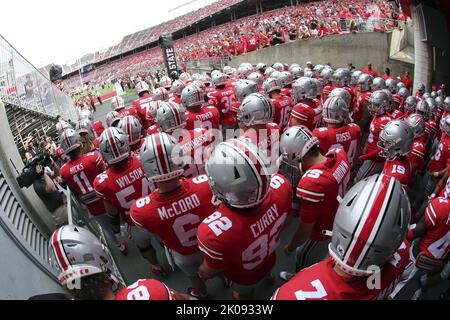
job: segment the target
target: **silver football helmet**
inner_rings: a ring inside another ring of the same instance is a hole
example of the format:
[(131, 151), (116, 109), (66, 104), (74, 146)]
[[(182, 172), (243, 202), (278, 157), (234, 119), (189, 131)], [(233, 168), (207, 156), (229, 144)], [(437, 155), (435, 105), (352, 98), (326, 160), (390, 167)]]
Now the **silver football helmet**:
[(120, 121), (117, 127), (128, 135), (128, 141), (130, 146), (132, 146), (136, 144), (141, 141), (142, 135), (142, 126), (138, 119), (136, 117), (132, 116), (124, 116)]
[(290, 73), (291, 72), (294, 79), (299, 79), (299, 78), (304, 76), (304, 72), (302, 68), (299, 66), (297, 67), (293, 67), (295, 68), (290, 69)]
[(153, 100), (156, 101), (166, 101), (169, 99), (169, 95), (167, 91), (164, 87), (162, 87), (155, 89), (153, 92)]
[(434, 100), (435, 100), (436, 105), (439, 111), (440, 110), (444, 110), (445, 112), (444, 104), (444, 100), (441, 96), (437, 96)]
[(78, 132), (81, 136), (83, 134), (87, 134), (94, 138), (98, 136), (97, 135), (93, 127), (92, 122), (87, 119), (81, 119), (83, 120), (79, 120), (76, 126), (77, 133)]
[(312, 99), (316, 98), (319, 94), (317, 84), (317, 82), (310, 78), (304, 77), (298, 79), (294, 82), (292, 86), (293, 88), (292, 95), (291, 95), (294, 103), (297, 103), (302, 100), (307, 99)]
[(255, 69), (250, 65), (243, 65), (238, 68), (238, 75), (240, 79), (247, 79), (247, 78), (250, 74), (254, 72)]
[(264, 78), (262, 74), (258, 72), (252, 72), (247, 78), (247, 80), (250, 80), (254, 82), (259, 86), (262, 86), (264, 81)]
[(284, 71), (284, 64), (282, 63), (276, 62), (278, 63), (273, 64), (273, 66), (272, 66), (275, 70), (280, 72)]
[[(202, 105), (205, 101), (204, 91), (196, 85), (190, 84), (183, 89), (181, 96), (181, 100), (183, 107), (187, 108)], [(214, 77), (213, 80), (214, 82)]]
[(111, 280), (117, 284), (122, 282), (120, 274), (114, 264), (114, 261), (110, 252), (106, 246), (94, 235), (86, 229), (75, 225), (66, 225), (55, 230), (52, 235), (49, 244), (49, 262), (57, 271), (58, 279), (61, 285), (70, 287), (82, 278), (105, 272)]
[(167, 133), (171, 133), (177, 129), (184, 128), (186, 124), (186, 117), (184, 108), (177, 104), (172, 102), (162, 102), (156, 112), (156, 122), (161, 130)]
[(391, 78), (390, 78), (386, 80), (385, 81), (385, 85), (387, 89), (392, 93), (390, 94), (395, 94), (397, 91), (397, 85), (395, 80)]
[(137, 90), (138, 95), (144, 92), (146, 92), (150, 93), (150, 91), (149, 87), (147, 83), (143, 81), (138, 81), (135, 86), (136, 92)]
[(294, 126), (286, 129), (282, 135), (280, 141), (280, 172), (290, 181), (293, 186), (297, 186), (300, 179), (303, 173), (300, 169), (300, 166), (302, 159), (314, 145), (319, 145), (319, 140), (306, 127), (300, 126)]
[(386, 89), (385, 79), (384, 81), (384, 79), (380, 77), (377, 77), (373, 79), (372, 90), (375, 91)]
[(406, 88), (405, 84), (401, 81), (400, 81), (398, 82), (397, 83), (397, 91), (398, 93), (401, 88)]
[(349, 109), (347, 104), (342, 98), (338, 97), (329, 97), (325, 102), (323, 106), (322, 115), (324, 122), (334, 124), (344, 124), (348, 122), (350, 118), (349, 113)]
[(228, 79), (226, 75), (222, 73), (214, 73), (216, 74), (212, 75), (212, 85), (215, 87), (223, 85), (227, 85), (226, 84), (228, 80)]
[(356, 70), (351, 73), (351, 77), (350, 86), (354, 87), (358, 84), (359, 78), (363, 73), (362, 71)]
[(421, 100), (417, 103), (416, 108), (416, 113), (418, 113), (422, 115), (424, 117), (425, 121), (428, 121), (431, 112), (430, 107), (427, 102), (428, 101), (422, 100)]
[(388, 102), (388, 106), (386, 110), (386, 111), (390, 113), (394, 111), (395, 107), (395, 104), (393, 96), (390, 90), (388, 89), (383, 89), (385, 90), (380, 90), (385, 92), (388, 98), (389, 104)]
[(418, 89), (417, 89), (420, 94), (424, 94), (426, 89), (424, 84), (422, 83), (421, 82), (418, 86)]
[(333, 77), (334, 77), (336, 86), (341, 87), (345, 87), (350, 85), (351, 79), (351, 73), (348, 69), (344, 68), (339, 68), (334, 72)]
[(269, 67), (265, 69), (264, 75), (267, 79), (268, 78), (270, 77), (272, 73), (276, 71), (274, 68), (270, 67)]
[(431, 98), (427, 98), (426, 101), (430, 109), (430, 115), (434, 115), (438, 111), (437, 109), (437, 105), (435, 101), (435, 99), (434, 99), (430, 97)]
[(288, 69), (288, 71), (292, 72), (293, 69), (296, 68), (300, 67), (300, 65), (296, 63), (294, 63), (290, 65)]
[(179, 79), (180, 80), (184, 82), (186, 84), (193, 80), (192, 79), (189, 73), (185, 72), (184, 72), (180, 74)]
[(258, 63), (256, 66), (256, 70), (260, 72), (261, 73), (263, 73), (267, 67), (268, 66), (264, 63)]
[(378, 145), (382, 150), (380, 153), (380, 155), (391, 160), (400, 157), (405, 156), (411, 152), (414, 139), (414, 133), (412, 128), (406, 121), (398, 120), (392, 120), (386, 125), (380, 133), (379, 138)]
[(106, 123), (107, 127), (115, 127), (121, 119), (119, 113), (116, 111), (109, 111), (106, 117)]
[(67, 154), (80, 147), (81, 146), (80, 137), (79, 133), (73, 129), (69, 128), (63, 131), (60, 137), (60, 145), (62, 149), (63, 149), (65, 154)]
[(320, 76), (324, 81), (325, 84), (329, 84), (332, 83), (334, 71), (330, 68), (324, 68), (321, 73)]
[(325, 67), (323, 65), (319, 64), (318, 64), (314, 66), (313, 70), (314, 76), (318, 77), (319, 76), (320, 76), (322, 71), (323, 71)]
[(373, 77), (367, 74), (364, 73), (359, 76), (357, 84), (362, 92), (370, 91), (373, 85)]
[(209, 85), (207, 86), (211, 85), (211, 81), (212, 81), (210, 77), (205, 73), (204, 73), (202, 75), (201, 73), (199, 80), (205, 85)]
[(406, 111), (411, 114), (415, 112), (417, 103), (418, 102), (416, 97), (412, 96), (410, 96), (406, 98), (405, 102), (405, 106), (404, 106)]
[(259, 91), (258, 85), (254, 82), (250, 80), (241, 80), (235, 85), (236, 91), (236, 97), (241, 104), (243, 100), (248, 96), (253, 93), (258, 93)]
[(192, 81), (200, 81), (200, 74), (198, 73), (193, 73), (191, 76)]
[(180, 154), (181, 150), (176, 139), (167, 133), (161, 132), (150, 135), (147, 137), (140, 151), (139, 159), (144, 169), (145, 174), (148, 179), (153, 182), (160, 182), (170, 180), (181, 176), (184, 172), (183, 168), (184, 164), (182, 160), (182, 154)]
[(442, 127), (442, 131), (448, 136), (446, 137), (450, 137), (450, 115), (447, 115), (447, 116), (444, 121)]
[(351, 96), (349, 92), (345, 89), (341, 88), (336, 88), (332, 90), (328, 97), (339, 97), (343, 99), (348, 106), (350, 106), (351, 102)]
[[(230, 66), (225, 66), (223, 69), (223, 73), (228, 76), (231, 76), (233, 72), (233, 68)], [(213, 73), (211, 73), (211, 76), (213, 76)]]
[(372, 176), (359, 182), (350, 189), (339, 205), (334, 222), (331, 242), (329, 246), (329, 252), (338, 267), (347, 273), (354, 276), (366, 276), (374, 272), (373, 266), (381, 268), (393, 260), (393, 256), (401, 245), (407, 235), (411, 212), (408, 196), (399, 181), (394, 178), (382, 174)]
[(183, 81), (179, 80), (175, 80), (172, 84), (171, 89), (174, 95), (180, 96), (182, 92), (182, 91), (185, 87), (185, 83)]
[(390, 107), (390, 102), (388, 94), (384, 91), (383, 90), (379, 90), (374, 92), (371, 96), (370, 101), (368, 108), (368, 109), (372, 116), (385, 114), (386, 112)]
[(260, 93), (252, 93), (245, 98), (241, 104), (237, 114), (237, 120), (243, 124), (247, 127), (250, 127), (254, 125), (266, 124), (273, 121), (274, 111), (275, 113), (273, 102), (267, 96)]
[(147, 108), (146, 115), (146, 120), (153, 124), (156, 120), (157, 111), (161, 105), (162, 104), (166, 102), (160, 101), (151, 101), (150, 104), (149, 108)]
[(409, 95), (410, 93), (408, 89), (404, 87), (399, 89), (397, 94), (403, 99), (406, 99)]
[(427, 92), (425, 92), (422, 97), (424, 100), (425, 100), (431, 97), (431, 94)]
[(406, 120), (413, 130), (415, 139), (416, 138), (422, 136), (425, 130), (425, 121), (421, 114), (414, 113), (409, 115), (409, 116)]
[(111, 165), (122, 161), (128, 158), (130, 154), (130, 149), (128, 137), (126, 133), (119, 129), (115, 127), (109, 127), (104, 131), (100, 137), (99, 146), (99, 150), (105, 162)]
[(162, 76), (159, 82), (159, 86), (162, 88), (166, 88), (164, 89), (168, 90), (170, 89), (172, 84), (172, 80), (171, 78), (167, 76)]
[(231, 139), (217, 145), (206, 162), (205, 170), (209, 180), (210, 187), (219, 200), (235, 208), (247, 208), (256, 206), (263, 202), (268, 195), (271, 177), (268, 170), (269, 162), (267, 158), (261, 154), (258, 154), (258, 150), (256, 146), (249, 142), (236, 139)]
[(450, 95), (448, 98), (447, 96), (444, 100), (444, 105), (443, 107), (445, 111), (450, 112)]
[(121, 110), (121, 109), (125, 108), (125, 106), (124, 99), (122, 97), (118, 96), (114, 96), (112, 99), (111, 108), (112, 110), (117, 111)]
[(278, 78), (281, 83), (283, 87), (288, 87), (286, 86), (292, 85), (292, 83), (294, 80), (294, 78), (292, 74), (288, 71), (283, 71), (282, 73), (281, 71), (279, 78)]
[(266, 94), (269, 94), (274, 91), (281, 91), (282, 87), (282, 85), (280, 81), (274, 78), (269, 78), (263, 83), (263, 87)]

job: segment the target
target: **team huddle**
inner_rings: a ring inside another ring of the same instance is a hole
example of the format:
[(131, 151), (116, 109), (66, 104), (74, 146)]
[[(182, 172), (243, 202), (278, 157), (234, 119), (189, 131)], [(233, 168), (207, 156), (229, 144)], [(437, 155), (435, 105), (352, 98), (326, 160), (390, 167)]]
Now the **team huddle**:
[[(145, 81), (136, 82), (139, 98), (127, 107), (121, 97), (114, 97), (104, 128), (102, 122), (95, 122), (89, 106), (79, 108), (79, 121), (74, 128), (62, 120), (57, 125), (60, 136), (61, 177), (89, 213), (91, 219), (101, 225), (108, 243), (127, 255), (127, 245), (121, 231), (124, 227), (141, 254), (149, 262), (151, 273), (165, 278), (171, 275), (162, 266), (153, 243), (162, 242), (169, 265), (175, 270), (177, 266), (192, 284), (185, 295), (154, 279), (140, 280), (127, 288), (120, 279), (109, 251), (91, 232), (73, 224), (56, 229), (51, 240), (51, 261), (58, 271), (60, 281), (71, 299), (162, 300), (208, 298), (207, 281), (218, 276), (225, 286), (231, 286), (233, 299), (252, 299), (259, 284), (264, 281), (274, 282), (273, 270), (281, 233), (298, 219), (298, 225), (283, 250), (286, 255), (295, 255), (295, 272), (282, 271), (279, 275), (286, 283), (272, 293), (273, 300), (323, 300), (392, 299), (413, 282), (421, 285), (412, 298), (419, 299), (428, 289), (449, 278), (450, 210), (450, 97), (446, 97), (444, 86), (428, 94), (422, 84), (414, 95), (399, 79), (385, 79), (346, 68), (333, 69), (328, 65), (312, 65), (309, 61), (306, 67), (276, 63), (271, 66), (242, 63), (237, 70), (227, 66), (208, 75), (182, 73), (177, 80), (162, 77), (158, 88), (151, 92)], [(375, 276), (377, 285), (368, 285)]]

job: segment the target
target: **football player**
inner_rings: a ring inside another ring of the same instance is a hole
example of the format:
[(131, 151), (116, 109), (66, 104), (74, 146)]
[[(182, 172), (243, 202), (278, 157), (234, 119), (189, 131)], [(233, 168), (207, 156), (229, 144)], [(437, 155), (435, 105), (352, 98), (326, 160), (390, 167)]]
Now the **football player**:
[[(138, 81), (135, 87), (138, 94), (139, 98), (132, 102), (132, 106), (135, 110), (144, 128), (147, 129), (149, 124), (146, 120), (147, 109), (150, 107), (150, 103), (153, 99), (150, 93), (150, 89), (147, 83), (143, 81)], [(131, 115), (137, 115), (129, 113)]]
[(81, 139), (79, 133), (72, 129), (67, 129), (62, 134), (60, 138), (60, 143), (65, 153), (70, 159), (67, 163), (62, 166), (60, 170), (60, 174), (62, 178), (77, 197), (84, 204), (95, 221), (99, 223), (104, 231), (109, 243), (116, 245), (123, 254), (127, 254), (126, 244), (123, 240), (119, 242), (117, 238), (112, 231), (106, 211), (102, 199), (96, 193), (93, 187), (95, 178), (104, 171), (105, 167), (101, 154), (97, 151), (88, 150), (83, 149)]
[(89, 231), (81, 227), (73, 225), (68, 225), (55, 230), (51, 237), (49, 248), (50, 255), (49, 262), (57, 271), (58, 279), (69, 299), (77, 300), (188, 300), (189, 296), (177, 292), (169, 288), (163, 283), (153, 279), (139, 280), (128, 287), (124, 287), (124, 283), (121, 276), (107, 247), (94, 235)]
[(348, 106), (344, 100), (338, 97), (331, 97), (326, 100), (324, 104), (322, 116), (323, 120), (327, 127), (318, 128), (314, 129), (313, 134), (319, 139), (319, 147), (322, 154), (326, 154), (329, 150), (339, 148), (344, 149), (347, 154), (350, 165), (353, 166), (354, 159), (358, 157), (359, 146), (361, 139), (361, 130), (358, 125), (350, 122), (350, 118)]
[(292, 97), (294, 106), (291, 113), (289, 121), (289, 126), (304, 125), (311, 131), (320, 126), (322, 122), (322, 106), (320, 102), (317, 98), (319, 94), (319, 89), (316, 82), (314, 79), (303, 77), (295, 81), (293, 85)]
[(196, 235), (198, 224), (214, 212), (216, 204), (205, 174), (188, 180), (182, 179), (183, 171), (183, 162), (175, 155), (177, 151), (177, 140), (165, 133), (158, 133), (147, 137), (140, 154), (140, 159), (148, 179), (156, 185), (157, 189), (147, 197), (139, 199), (131, 208), (130, 215), (136, 225), (158, 236), (165, 245), (168, 255), (172, 257), (173, 263), (181, 269), (191, 281), (193, 287), (188, 289), (191, 295), (198, 298), (207, 298), (207, 292), (205, 284), (198, 276), (197, 271), (203, 260), (203, 255), (198, 248)]
[(121, 118), (118, 112), (116, 111), (111, 111), (107, 113), (106, 119), (106, 123), (108, 128), (111, 127), (116, 127), (118, 124)]
[(401, 185), (395, 178), (382, 175), (375, 175), (356, 184), (348, 193), (341, 202), (333, 225), (332, 238), (329, 248), (330, 258), (301, 271), (273, 294), (272, 300), (365, 300), (386, 299), (393, 289), (409, 262), (409, 243), (405, 239), (408, 229), (408, 222), (411, 214), (408, 197)]
[(279, 80), (272, 78), (270, 78), (265, 81), (263, 85), (265, 93), (270, 97), (273, 103), (275, 110), (273, 121), (275, 123), (283, 130), (289, 123), (289, 119), (292, 108), (292, 100), (289, 96), (282, 94), (282, 89), (281, 84)]
[(181, 94), (185, 86), (185, 84), (180, 80), (175, 80), (172, 84), (171, 89), (172, 97), (168, 100), (179, 104), (181, 104)]
[(340, 88), (344, 89), (350, 94), (351, 98), (349, 104), (349, 108), (350, 112), (354, 112), (356, 100), (354, 90), (350, 87), (351, 77), (351, 73), (348, 69), (344, 68), (339, 68), (334, 72), (333, 76), (335, 80), (335, 84), (336, 88)]
[(104, 173), (97, 176), (94, 182), (94, 189), (104, 201), (105, 208), (109, 216), (113, 230), (116, 234), (120, 233), (120, 219), (121, 217), (127, 225), (133, 240), (143, 257), (150, 262), (152, 274), (166, 275), (165, 271), (159, 264), (157, 259), (156, 252), (151, 243), (152, 236), (143, 230), (136, 227), (129, 215), (129, 211), (133, 203), (138, 199), (147, 195), (154, 190), (154, 186), (145, 176), (144, 170), (137, 157), (132, 154), (128, 142), (128, 137), (122, 130), (112, 127), (105, 130), (100, 139), (100, 146), (99, 150), (104, 160), (108, 165)]
[(222, 73), (215, 73), (212, 79), (212, 84), (215, 88), (215, 91), (211, 92), (208, 96), (212, 100), (212, 104), (219, 110), (220, 119), (219, 120), (220, 128), (224, 137), (227, 129), (235, 129), (235, 121), (232, 109), (236, 102), (236, 90), (233, 84), (228, 84), (228, 78)]
[(386, 124), (390, 122), (392, 119), (387, 112), (389, 104), (389, 97), (384, 91), (380, 90), (374, 92), (370, 97), (369, 111), (373, 118), (370, 127), (370, 133), (365, 147), (359, 160), (363, 162), (357, 173), (355, 182), (359, 181), (376, 173), (380, 173), (383, 169), (385, 159), (379, 155), (380, 149), (378, 145), (379, 134)]
[(130, 116), (126, 116), (121, 119), (117, 127), (122, 131), (127, 134), (128, 138), (128, 142), (130, 147), (131, 152), (132, 152), (136, 155), (138, 155), (141, 148), (145, 140), (142, 136), (142, 126), (137, 118)]
[(330, 68), (324, 68), (321, 73), (321, 77), (323, 80), (323, 85), (324, 85), (322, 93), (322, 101), (326, 101), (327, 100), (329, 95), (335, 87), (332, 82), (333, 74), (333, 70)]
[(186, 130), (192, 130), (195, 128), (204, 128), (208, 130), (215, 129), (219, 129), (219, 111), (213, 106), (205, 106), (205, 94), (203, 89), (193, 84), (188, 84), (183, 90), (181, 96), (182, 106), (187, 109), (187, 117)]
[(274, 175), (272, 179), (266, 168), (267, 159), (258, 154), (256, 146), (236, 139), (231, 139), (216, 146), (206, 165), (207, 176), (212, 190), (221, 202), (215, 212), (203, 221), (198, 228), (198, 238), (199, 248), (205, 253), (204, 260), (199, 269), (199, 276), (206, 280), (221, 274), (231, 281), (234, 299), (251, 299), (254, 295), (254, 290), (257, 285), (266, 278), (275, 264), (276, 256), (275, 252), (279, 244), (280, 234), (291, 211), (291, 187), (288, 181), (280, 175)]
[(387, 124), (380, 133), (378, 143), (381, 150), (380, 155), (386, 159), (383, 170), (383, 174), (396, 178), (408, 193), (413, 182), (412, 168), (411, 167), (410, 161), (407, 156), (411, 153), (414, 140), (414, 133), (412, 128), (407, 122), (399, 120), (393, 120)]
[[(300, 200), (300, 223), (294, 235), (284, 249), (285, 253), (289, 255), (296, 251), (296, 267), (297, 271), (302, 269), (322, 260), (327, 254), (329, 238), (323, 234), (321, 230), (330, 230), (338, 207), (338, 196), (342, 198), (345, 194), (350, 177), (350, 165), (346, 152), (342, 149), (333, 149), (324, 155), (320, 154), (319, 141), (306, 127), (289, 127), (283, 134), (280, 143), (280, 150), (291, 167), (299, 169), (301, 178), (297, 187), (296, 195)], [(280, 277), (285, 280), (289, 279), (293, 274), (282, 270)]]
[(370, 99), (372, 92), (373, 77), (369, 75), (365, 74), (361, 74), (358, 80), (357, 87), (358, 89), (356, 93), (356, 104), (353, 116), (355, 123), (359, 124), (361, 129), (364, 134), (363, 142), (365, 146), (367, 138), (369, 134), (371, 118), (369, 110)]

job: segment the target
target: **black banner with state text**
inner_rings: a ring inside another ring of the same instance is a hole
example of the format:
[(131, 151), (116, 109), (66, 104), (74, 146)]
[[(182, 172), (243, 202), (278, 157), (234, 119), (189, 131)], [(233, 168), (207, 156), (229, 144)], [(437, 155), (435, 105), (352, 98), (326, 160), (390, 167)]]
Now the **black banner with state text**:
[(164, 58), (167, 70), (167, 73), (173, 80), (178, 79), (178, 68), (172, 37), (170, 34), (164, 34), (166, 35), (162, 35), (159, 39), (159, 45), (163, 52), (163, 56)]

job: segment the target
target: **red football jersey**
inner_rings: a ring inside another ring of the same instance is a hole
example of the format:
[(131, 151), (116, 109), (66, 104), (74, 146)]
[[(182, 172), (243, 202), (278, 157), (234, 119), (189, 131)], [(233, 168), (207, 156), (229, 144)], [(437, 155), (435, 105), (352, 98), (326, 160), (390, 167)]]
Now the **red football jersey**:
[(150, 126), (149, 126), (147, 130), (146, 131), (146, 132), (148, 136), (152, 134), (160, 132), (158, 124), (154, 124)]
[(302, 125), (306, 127), (311, 131), (312, 131), (316, 128), (321, 126), (322, 120), (322, 106), (320, 106), (315, 108), (302, 102), (294, 106), (292, 110), (289, 122), (289, 126), (293, 126), (293, 122), (294, 118), (298, 123), (295, 125)]
[(192, 130), (196, 128), (219, 129), (219, 112), (216, 107), (211, 106), (207, 106), (202, 108), (200, 112), (196, 112), (188, 111), (186, 112), (186, 116), (187, 120), (185, 130)]
[(370, 159), (379, 162), (384, 162), (385, 159), (379, 156), (378, 154), (381, 149), (378, 146), (379, 135), (382, 130), (386, 124), (390, 122), (393, 119), (388, 115), (382, 115), (378, 116), (375, 116), (372, 121), (370, 127), (370, 133), (367, 142), (367, 144), (363, 151), (362, 159), (365, 160)]
[(95, 122), (94, 123), (93, 128), (97, 135), (97, 136), (101, 136), (102, 132), (103, 134), (104, 128), (102, 121), (97, 121)]
[(415, 139), (413, 145), (411, 153), (408, 156), (409, 159), (411, 164), (411, 168), (419, 170), (424, 170), (425, 168), (426, 163), (425, 159), (426, 155), (426, 149), (422, 141), (419, 136), (419, 138)]
[(94, 182), (94, 188), (98, 194), (108, 202), (115, 206), (120, 212), (125, 222), (132, 226), (134, 225), (129, 215), (129, 211), (133, 203), (138, 199), (146, 196), (154, 190), (153, 184), (145, 177), (143, 168), (136, 156), (131, 156), (128, 162), (121, 168), (107, 167), (105, 172), (97, 176)]
[(158, 236), (162, 241), (166, 247), (183, 255), (188, 255), (198, 252), (197, 233), (198, 224), (214, 212), (217, 202), (213, 195), (206, 175), (201, 175), (192, 179), (186, 179), (181, 182), (181, 188), (169, 193), (162, 194), (157, 190), (152, 193), (148, 196), (140, 199), (133, 204), (130, 213), (131, 217), (136, 225)]
[(169, 97), (169, 102), (174, 102), (180, 105), (181, 105), (181, 96), (175, 95), (173, 95), (170, 99)]
[(211, 136), (210, 131), (204, 128), (198, 128), (193, 130), (188, 131), (189, 135), (180, 138), (179, 142), (185, 164), (183, 176), (186, 178), (193, 178), (205, 173), (204, 166), (205, 163), (210, 151), (210, 146), (214, 141), (214, 137)]
[(431, 119), (430, 119), (426, 122), (425, 127), (425, 131), (424, 135), (427, 142), (433, 141), (436, 136), (438, 131), (438, 127), (435, 121)]
[(352, 165), (355, 157), (359, 148), (362, 136), (360, 127), (356, 124), (350, 123), (352, 124), (345, 125), (339, 128), (327, 127), (318, 128), (314, 129), (313, 133), (319, 140), (319, 147), (322, 154), (326, 154), (330, 150), (339, 148), (344, 149), (347, 154), (350, 165)]
[(133, 116), (137, 119), (141, 120), (135, 108), (131, 107), (127, 107), (129, 108), (124, 108), (119, 111), (119, 116), (120, 118), (124, 118), (126, 116)]
[(408, 189), (412, 185), (413, 181), (412, 173), (411, 168), (410, 161), (405, 157), (403, 158), (399, 158), (392, 160), (387, 159), (384, 165), (383, 174), (396, 178), (402, 185), (404, 187)]
[(429, 167), (429, 172), (438, 172), (444, 170), (446, 167), (449, 159), (450, 151), (450, 137), (443, 135), (436, 152), (431, 161)]
[(104, 171), (104, 166), (105, 166), (100, 153), (96, 151), (79, 156), (79, 158), (73, 161), (70, 161), (63, 165), (60, 170), (60, 175), (70, 188), (77, 194), (79, 198), (86, 206), (92, 215), (100, 215), (106, 213), (102, 199), (98, 196), (93, 187), (95, 178)]
[(271, 298), (273, 300), (378, 300), (387, 299), (397, 284), (400, 277), (409, 263), (409, 243), (404, 241), (394, 256), (395, 262), (390, 262), (382, 268), (379, 278), (381, 286), (378, 288), (369, 289), (367, 277), (345, 277), (337, 274), (334, 269), (335, 263), (333, 259), (329, 258), (301, 271), (289, 281), (278, 289)]
[(269, 193), (264, 202), (255, 208), (243, 209), (239, 213), (223, 204), (211, 215), (202, 222), (198, 228), (198, 235), (199, 247), (205, 254), (205, 261), (210, 268), (223, 270), (226, 278), (241, 285), (253, 285), (262, 280), (270, 271), (275, 264), (276, 256), (276, 250), (279, 244), (280, 233), (284, 226), (286, 219), (291, 214), (292, 187), (288, 181), (280, 175), (274, 175), (271, 180)]
[(116, 296), (114, 300), (175, 300), (175, 294), (173, 290), (169, 288), (163, 283), (153, 279), (141, 279), (126, 288), (121, 289)]
[(392, 119), (401, 119), (404, 115), (402, 111), (398, 110), (394, 110), (390, 115)]
[[(266, 152), (266, 156), (270, 158), (273, 156), (271, 152), (273, 146), (278, 143), (281, 138), (282, 132), (280, 126), (275, 123), (269, 123), (265, 125), (265, 130), (254, 130), (250, 129), (246, 131), (240, 139), (245, 139), (256, 145), (261, 152)], [(274, 156), (278, 157), (278, 154), (274, 155)], [(278, 148), (276, 152), (278, 153)]]
[[(283, 87), (281, 91), (282, 95), (289, 97), (291, 97), (293, 90), (291, 87), (285, 87), (284, 89)], [(291, 104), (292, 106), (292, 103)]]
[(434, 199), (428, 205), (424, 214), (427, 230), (420, 240), (419, 246), (422, 253), (431, 258), (439, 260), (444, 260), (449, 253), (450, 245), (450, 202), (448, 198), (439, 197)]
[(136, 111), (138, 116), (140, 119), (145, 129), (147, 129), (149, 125), (149, 122), (146, 117), (147, 112), (150, 107), (150, 103), (154, 100), (151, 96), (147, 96), (149, 97), (140, 98), (134, 101), (133, 100), (132, 106)]
[(325, 155), (327, 159), (326, 161), (310, 168), (302, 177), (297, 188), (297, 195), (301, 200), (300, 216), (302, 221), (309, 224), (315, 223), (310, 239), (316, 241), (322, 241), (329, 238), (321, 233), (324, 230), (332, 230), (334, 220), (339, 204), (337, 196), (343, 197), (347, 191), (347, 187), (350, 177), (350, 171), (351, 167), (345, 151), (341, 149), (333, 149)]
[(93, 149), (95, 150), (99, 150), (99, 144), (100, 138), (98, 137), (94, 139), (92, 145), (93, 145)]
[(65, 154), (63, 148), (59, 146), (55, 151), (56, 156), (59, 158), (62, 163), (66, 163), (66, 162), (70, 161), (70, 157)]
[(235, 93), (235, 89), (233, 85), (229, 85), (222, 89), (217, 89), (209, 94), (209, 96), (213, 101), (215, 107), (219, 110), (220, 118), (219, 123), (222, 125), (229, 125), (235, 123), (235, 119), (231, 111), (233, 106), (237, 100)]
[(331, 84), (328, 84), (324, 86), (322, 92), (322, 101), (326, 101), (327, 100), (329, 95), (335, 88), (336, 87)]
[(350, 104), (349, 107), (349, 111), (352, 112), (354, 111), (356, 102), (355, 94), (354, 90), (350, 87), (342, 87), (342, 89), (345, 89), (351, 96)]
[(446, 198), (450, 199), (450, 165), (448, 168), (448, 178), (445, 186), (441, 192), (440, 196)]
[(288, 126), (289, 122), (289, 120), (292, 108), (292, 100), (288, 95), (287, 97), (286, 95), (276, 99), (271, 99), (273, 103), (275, 108), (275, 112), (273, 122), (277, 124), (283, 129)]
[[(372, 92), (368, 91), (364, 92), (359, 92), (356, 96), (356, 102), (355, 109), (353, 114), (353, 118), (356, 123), (358, 123), (361, 121), (364, 114), (364, 104), (370, 103), (370, 99), (372, 94)], [(360, 128), (365, 132), (369, 132), (369, 127), (370, 123), (368, 122), (365, 128)]]

